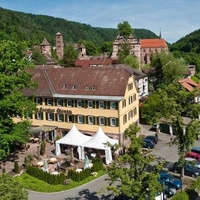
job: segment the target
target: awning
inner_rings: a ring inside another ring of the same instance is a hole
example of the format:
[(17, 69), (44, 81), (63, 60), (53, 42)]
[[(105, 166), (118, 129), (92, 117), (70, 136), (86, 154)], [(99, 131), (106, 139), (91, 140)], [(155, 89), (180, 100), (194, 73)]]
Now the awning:
[(40, 126), (38, 127), (31, 127), (29, 131), (32, 133), (36, 133), (41, 131), (42, 132), (47, 132), (55, 130), (57, 127), (58, 126)]

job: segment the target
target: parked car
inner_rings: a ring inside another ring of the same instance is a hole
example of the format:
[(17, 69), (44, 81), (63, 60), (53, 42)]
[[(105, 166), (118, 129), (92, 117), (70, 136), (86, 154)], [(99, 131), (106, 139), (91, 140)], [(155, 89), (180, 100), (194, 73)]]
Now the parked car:
[(182, 180), (174, 177), (174, 176), (166, 172), (162, 172), (160, 173), (159, 182), (166, 184), (168, 183), (169, 185), (178, 190), (179, 189), (182, 187)]
[(163, 192), (168, 196), (166, 197), (170, 197), (169, 198), (175, 195), (176, 193), (176, 189), (169, 184), (170, 183), (165, 183), (163, 187)]
[(193, 152), (188, 152), (187, 154), (186, 152), (185, 158), (191, 158), (195, 159), (200, 162), (200, 154)]
[(157, 137), (153, 135), (149, 135), (144, 138), (152, 140), (156, 145), (158, 142), (158, 137)]
[(143, 148), (151, 148), (151, 149), (155, 147), (155, 143), (151, 140), (149, 139), (143, 138), (143, 143), (144, 141)]
[(197, 160), (193, 158), (190, 158), (186, 157), (185, 160), (187, 164), (190, 164), (200, 169), (200, 162)]
[[(194, 177), (195, 178), (199, 176), (200, 176), (200, 169), (197, 169), (199, 168), (193, 166), (189, 164), (185, 164), (184, 167), (184, 174), (188, 176)], [(178, 162), (175, 162), (172, 167), (171, 170), (175, 173), (181, 173), (181, 168)]]
[(191, 152), (192, 152), (196, 153), (200, 155), (200, 147), (192, 147)]

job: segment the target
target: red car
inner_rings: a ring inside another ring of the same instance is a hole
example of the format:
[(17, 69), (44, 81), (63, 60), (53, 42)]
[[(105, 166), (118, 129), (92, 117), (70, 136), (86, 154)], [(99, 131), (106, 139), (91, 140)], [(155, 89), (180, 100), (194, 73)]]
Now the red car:
[(184, 156), (187, 158), (193, 158), (200, 162), (200, 154), (193, 152), (189, 152)]

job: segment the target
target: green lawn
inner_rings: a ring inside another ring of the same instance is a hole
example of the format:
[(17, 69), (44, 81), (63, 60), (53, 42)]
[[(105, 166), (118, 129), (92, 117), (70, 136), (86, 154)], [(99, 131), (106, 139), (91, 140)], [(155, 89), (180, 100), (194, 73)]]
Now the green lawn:
[(62, 191), (77, 187), (78, 186), (82, 185), (95, 179), (107, 173), (105, 172), (107, 171), (102, 171), (98, 172), (98, 177), (91, 176), (84, 180), (79, 182), (71, 182), (70, 184), (66, 185), (51, 185), (43, 181), (29, 175), (30, 174), (24, 173), (20, 176), (15, 177), (16, 180), (22, 184), (25, 189), (41, 192), (48, 192), (46, 193), (57, 192)]

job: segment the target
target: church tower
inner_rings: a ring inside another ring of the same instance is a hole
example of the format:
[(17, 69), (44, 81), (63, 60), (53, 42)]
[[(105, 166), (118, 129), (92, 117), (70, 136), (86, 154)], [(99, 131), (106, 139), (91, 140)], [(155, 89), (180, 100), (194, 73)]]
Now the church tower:
[(64, 46), (63, 37), (61, 33), (59, 32), (57, 33), (56, 34), (56, 52), (59, 59), (62, 59), (64, 54)]

